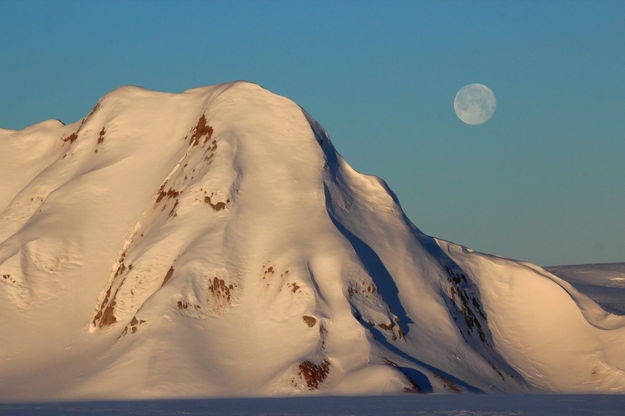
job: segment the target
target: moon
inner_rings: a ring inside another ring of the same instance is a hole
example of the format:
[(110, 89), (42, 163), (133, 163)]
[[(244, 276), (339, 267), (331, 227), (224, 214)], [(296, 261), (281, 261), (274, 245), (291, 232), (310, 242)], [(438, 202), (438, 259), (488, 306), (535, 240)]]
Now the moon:
[(454, 109), (458, 118), (465, 123), (471, 125), (477, 125), (482, 124), (489, 120), (494, 114), (496, 107), (496, 99), (492, 90), (483, 84), (473, 83), (462, 87), (457, 93), (454, 100)]

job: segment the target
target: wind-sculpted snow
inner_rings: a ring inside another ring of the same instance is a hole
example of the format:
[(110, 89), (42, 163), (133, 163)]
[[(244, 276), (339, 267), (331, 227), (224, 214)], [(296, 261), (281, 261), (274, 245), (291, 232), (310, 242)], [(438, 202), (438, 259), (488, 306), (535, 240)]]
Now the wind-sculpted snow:
[(337, 153), (322, 127), (296, 104), (247, 82), (236, 82), (169, 94), (125, 86), (106, 95), (83, 120), (67, 125), (51, 120), (20, 131), (0, 130), (1, 209), (0, 226), (0, 398), (6, 400), (88, 398), (116, 398), (456, 392), (625, 392), (624, 318), (606, 312), (571, 285), (537, 266), (486, 255), (424, 235), (404, 215), (396, 197), (381, 179), (356, 173)]
[(590, 297), (608, 311), (621, 315), (625, 315), (625, 263), (614, 263), (610, 264), (599, 264), (564, 266), (556, 266), (548, 267), (547, 270), (570, 283), (577, 289), (586, 295)]

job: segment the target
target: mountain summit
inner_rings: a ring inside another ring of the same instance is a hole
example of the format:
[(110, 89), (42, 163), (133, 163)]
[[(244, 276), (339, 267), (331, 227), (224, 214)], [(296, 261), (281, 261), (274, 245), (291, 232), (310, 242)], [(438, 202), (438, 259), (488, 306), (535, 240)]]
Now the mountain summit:
[(103, 97), (86, 117), (72, 125), (50, 120), (19, 131), (0, 130), (0, 400), (321, 394), (373, 394), (405, 392), (625, 392), (625, 317), (609, 313), (561, 279), (536, 265), (492, 256), (425, 235), (406, 218), (396, 198), (381, 179), (356, 172), (338, 154), (321, 126), (298, 105), (249, 82), (235, 82), (169, 94), (122, 86)]

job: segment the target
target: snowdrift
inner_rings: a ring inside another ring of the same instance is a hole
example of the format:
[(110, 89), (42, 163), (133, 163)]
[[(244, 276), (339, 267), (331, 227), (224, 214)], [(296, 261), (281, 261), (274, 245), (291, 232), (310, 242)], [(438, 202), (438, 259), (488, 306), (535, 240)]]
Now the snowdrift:
[(69, 125), (50, 120), (19, 131), (0, 130), (0, 400), (252, 396), (273, 396), (303, 394), (379, 394), (405, 392), (625, 392), (625, 317), (609, 313), (565, 281), (535, 265), (487, 255), (423, 234), (406, 218), (396, 198), (381, 179), (355, 172), (338, 154), (321, 126), (295, 103), (249, 82), (233, 82), (171, 94), (130, 87), (120, 88), (104, 96), (84, 119)]

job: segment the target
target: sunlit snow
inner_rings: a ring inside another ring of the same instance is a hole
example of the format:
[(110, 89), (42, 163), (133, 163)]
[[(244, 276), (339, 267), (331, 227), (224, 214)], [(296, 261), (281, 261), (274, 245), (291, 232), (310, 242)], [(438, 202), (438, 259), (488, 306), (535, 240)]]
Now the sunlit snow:
[(356, 172), (338, 155), (321, 126), (295, 103), (249, 82), (234, 82), (172, 94), (125, 86), (106, 95), (85, 118), (68, 125), (50, 120), (19, 131), (0, 131), (0, 400), (125, 399), (201, 397), (506, 392), (625, 393), (625, 317), (606, 311), (575, 285), (538, 266), (484, 254), (422, 234), (405, 216), (396, 198), (381, 179)]

